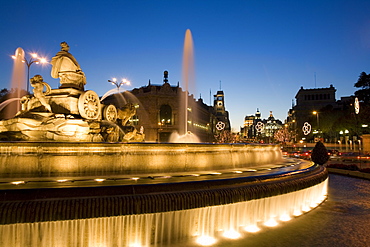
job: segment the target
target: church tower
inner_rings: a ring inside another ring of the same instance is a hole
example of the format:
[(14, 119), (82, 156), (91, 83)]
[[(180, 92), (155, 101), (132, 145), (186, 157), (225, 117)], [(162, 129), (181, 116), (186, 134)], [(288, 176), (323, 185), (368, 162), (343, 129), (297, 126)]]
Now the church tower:
[(219, 92), (218, 90), (216, 95), (214, 95), (214, 110), (216, 114), (217, 119), (222, 122), (225, 123), (225, 130), (231, 130), (231, 129), (228, 110), (227, 112), (225, 106), (224, 92), (220, 90)]
[(223, 115), (225, 112), (225, 108), (224, 95), (223, 91), (217, 91), (217, 93), (218, 94), (214, 95), (214, 110), (215, 108), (216, 115)]
[(261, 120), (261, 114), (258, 108), (257, 109), (257, 110), (255, 114), (255, 119), (257, 120)]

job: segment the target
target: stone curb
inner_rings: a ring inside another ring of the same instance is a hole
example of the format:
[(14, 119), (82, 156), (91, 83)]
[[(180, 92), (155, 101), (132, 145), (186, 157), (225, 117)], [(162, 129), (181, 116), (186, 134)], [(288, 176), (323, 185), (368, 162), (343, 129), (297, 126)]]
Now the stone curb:
[(330, 174), (331, 173), (336, 174), (349, 176), (352, 177), (360, 178), (370, 180), (370, 173), (365, 173), (357, 171), (346, 170), (342, 169), (330, 168), (326, 168)]
[[(176, 191), (172, 191), (171, 187), (176, 185), (167, 186), (170, 190), (151, 191), (152, 185), (147, 186), (141, 194), (134, 193), (124, 194), (119, 193), (115, 195), (106, 196), (100, 195), (80, 197), (64, 198), (53, 198), (43, 199), (8, 201), (0, 202), (0, 224), (26, 223), (37, 222), (105, 217), (125, 215), (146, 214), (190, 209), (203, 207), (223, 205), (278, 195), (293, 192), (313, 186), (322, 182), (327, 179), (328, 175), (327, 170), (321, 166), (317, 166), (312, 169), (306, 169), (301, 175), (300, 173), (283, 176), (267, 176), (263, 179), (259, 179), (256, 181), (238, 181), (238, 179), (233, 179), (221, 181), (216, 181), (216, 185), (211, 181), (205, 181), (206, 185), (195, 190), (181, 184), (184, 189)], [(88, 188), (81, 191), (87, 194), (97, 190), (99, 188)], [(36, 195), (43, 191), (35, 191)], [(200, 182), (196, 184), (205, 184)]]

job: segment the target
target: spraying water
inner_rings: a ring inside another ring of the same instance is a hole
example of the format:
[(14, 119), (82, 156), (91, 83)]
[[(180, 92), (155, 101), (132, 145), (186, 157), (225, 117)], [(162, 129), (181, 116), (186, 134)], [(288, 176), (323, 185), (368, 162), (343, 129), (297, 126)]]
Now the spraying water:
[[(16, 49), (15, 54), (13, 57), (14, 61), (13, 71), (12, 76), (10, 88), (16, 89), (15, 90), (15, 94), (11, 96), (14, 98), (20, 99), (22, 95), (21, 94), (22, 89), (26, 88), (26, 72), (24, 64), (25, 51), (20, 47)], [(6, 105), (10, 104), (9, 105), (5, 110), (5, 117), (7, 118), (11, 118), (20, 110), (20, 106), (19, 101), (13, 100), (15, 101), (9, 101)]]
[[(194, 56), (193, 41), (191, 31), (187, 28), (185, 35), (183, 53), (182, 76), (185, 92), (180, 99), (180, 110), (183, 106), (182, 113), (179, 117), (180, 123), (184, 123), (184, 128), (179, 127), (179, 133), (175, 132), (171, 134), (169, 142), (184, 143), (198, 143), (200, 142), (199, 138), (188, 130), (189, 118), (188, 119), (189, 103), (188, 104), (189, 96), (189, 89), (195, 90), (195, 83), (194, 60)], [(191, 109), (193, 118), (192, 120), (194, 121), (196, 114), (195, 109)]]
[(11, 84), (11, 88), (23, 89), (27, 86), (25, 84), (26, 78), (26, 76), (24, 62), (25, 53), (23, 49), (21, 48), (17, 48), (15, 52), (14, 59), (14, 64), (12, 78)]
[(190, 132), (188, 132), (183, 135), (178, 134), (177, 132), (173, 132), (170, 137), (169, 142), (176, 143), (200, 143), (200, 141), (198, 137), (192, 133)]
[(183, 53), (183, 57), (182, 74), (185, 92), (185, 94), (182, 104), (180, 104), (184, 106), (184, 129), (183, 134), (186, 134), (188, 131), (188, 99), (189, 89), (190, 87), (194, 88), (195, 83), (194, 68), (194, 58), (193, 41), (191, 31), (187, 28), (185, 35)]
[(108, 91), (101, 97), (100, 102), (101, 100), (101, 102), (109, 96), (113, 94), (118, 97), (120, 98), (121, 101), (122, 99), (122, 103), (125, 104), (127, 103), (127, 101), (121, 92), (120, 94), (119, 91), (116, 89), (112, 89)]
[(4, 109), (6, 106), (15, 101), (19, 101), (21, 99), (19, 98), (10, 98), (12, 99), (8, 99), (1, 103), (0, 104), (0, 111)]

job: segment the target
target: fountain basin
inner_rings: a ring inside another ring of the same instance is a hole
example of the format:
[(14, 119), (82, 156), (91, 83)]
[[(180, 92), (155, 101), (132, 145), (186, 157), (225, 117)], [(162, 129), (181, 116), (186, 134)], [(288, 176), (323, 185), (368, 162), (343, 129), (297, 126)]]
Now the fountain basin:
[(126, 215), (137, 215), (184, 210), (237, 203), (282, 195), (291, 193), (315, 186), (324, 182), (328, 176), (326, 169), (321, 166), (312, 165), (307, 168), (254, 176), (249, 176), (245, 173), (232, 177), (226, 177), (199, 179), (183, 179), (183, 181), (173, 180), (154, 182), (156, 181), (137, 183), (133, 181), (125, 184), (109, 185), (100, 185), (81, 187), (76, 184), (69, 187), (61, 187), (41, 188), (34, 186), (22, 189), (22, 187), (10, 190), (0, 190), (0, 224), (6, 224), (26, 222), (34, 222), (67, 220)]
[(282, 162), (282, 156), (279, 145), (237, 144), (187, 144), (165, 143), (161, 144), (155, 143), (118, 143), (44, 142), (0, 142), (0, 173), (2, 178), (9, 177), (49, 177), (72, 176), (103, 176), (115, 174), (143, 174), (169, 172), (186, 172), (225, 169), (236, 169)]
[[(195, 235), (217, 237), (220, 230), (231, 231), (243, 227), (260, 225), (272, 219), (278, 219), (283, 216), (292, 216), (325, 200), (328, 174), (324, 167), (305, 161), (283, 159), (278, 145), (226, 144), (194, 144), (110, 143), (2, 142), (0, 146), (1, 153), (0, 182), (0, 233), (4, 237), (0, 245), (9, 246), (24, 246), (31, 242), (36, 246), (71, 246), (71, 242), (83, 246), (90, 246), (97, 243), (107, 246), (172, 246), (185, 239), (192, 239)], [(10, 181), (19, 181), (18, 185)], [(19, 234), (24, 237), (17, 238)]]
[[(36, 246), (71, 246), (72, 242), (85, 247), (99, 242), (106, 246), (153, 246), (174, 245), (185, 239), (192, 239), (194, 235), (217, 237), (221, 228), (226, 232), (249, 226), (261, 225), (270, 220), (275, 220), (302, 212), (325, 200), (328, 174), (325, 168), (307, 161), (283, 159), (279, 145), (245, 144), (232, 144), (110, 143), (32, 142), (0, 142), (0, 233), (4, 237), (0, 245), (9, 246), (24, 246), (31, 242)], [(114, 232), (120, 236), (109, 236)], [(24, 237), (17, 238), (19, 234)]]

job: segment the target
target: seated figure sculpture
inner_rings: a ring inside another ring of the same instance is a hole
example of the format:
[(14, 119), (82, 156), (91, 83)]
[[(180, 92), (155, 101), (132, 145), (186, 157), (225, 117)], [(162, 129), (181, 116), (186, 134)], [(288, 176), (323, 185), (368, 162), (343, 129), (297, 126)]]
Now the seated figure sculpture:
[[(33, 91), (34, 95), (26, 95), (21, 98), (22, 110), (19, 114), (37, 109), (41, 106), (43, 106), (48, 112), (52, 112), (52, 110), (50, 104), (50, 99), (46, 97), (51, 91), (51, 88), (49, 84), (43, 81), (43, 77), (40, 75), (35, 75), (34, 77), (30, 79), (31, 86), (34, 88)], [(44, 93), (44, 89), (45, 87), (46, 91)]]
[(60, 84), (61, 84), (59, 88), (75, 88), (83, 91), (86, 83), (86, 79), (85, 75), (82, 71), (77, 61), (69, 51), (69, 45), (65, 42), (61, 42), (61, 50), (52, 58), (51, 62), (52, 66), (51, 75), (54, 78), (60, 78)]
[[(34, 88), (33, 90), (34, 94), (34, 97), (39, 100), (39, 101), (49, 112), (53, 112), (52, 111), (50, 104), (49, 105), (48, 101), (45, 96), (46, 95), (51, 92), (51, 88), (45, 81), (44, 83), (43, 79), (41, 75), (37, 75), (32, 78), (31, 79), (31, 86), (35, 87)], [(44, 90), (44, 87), (46, 87), (46, 92), (42, 91)]]

